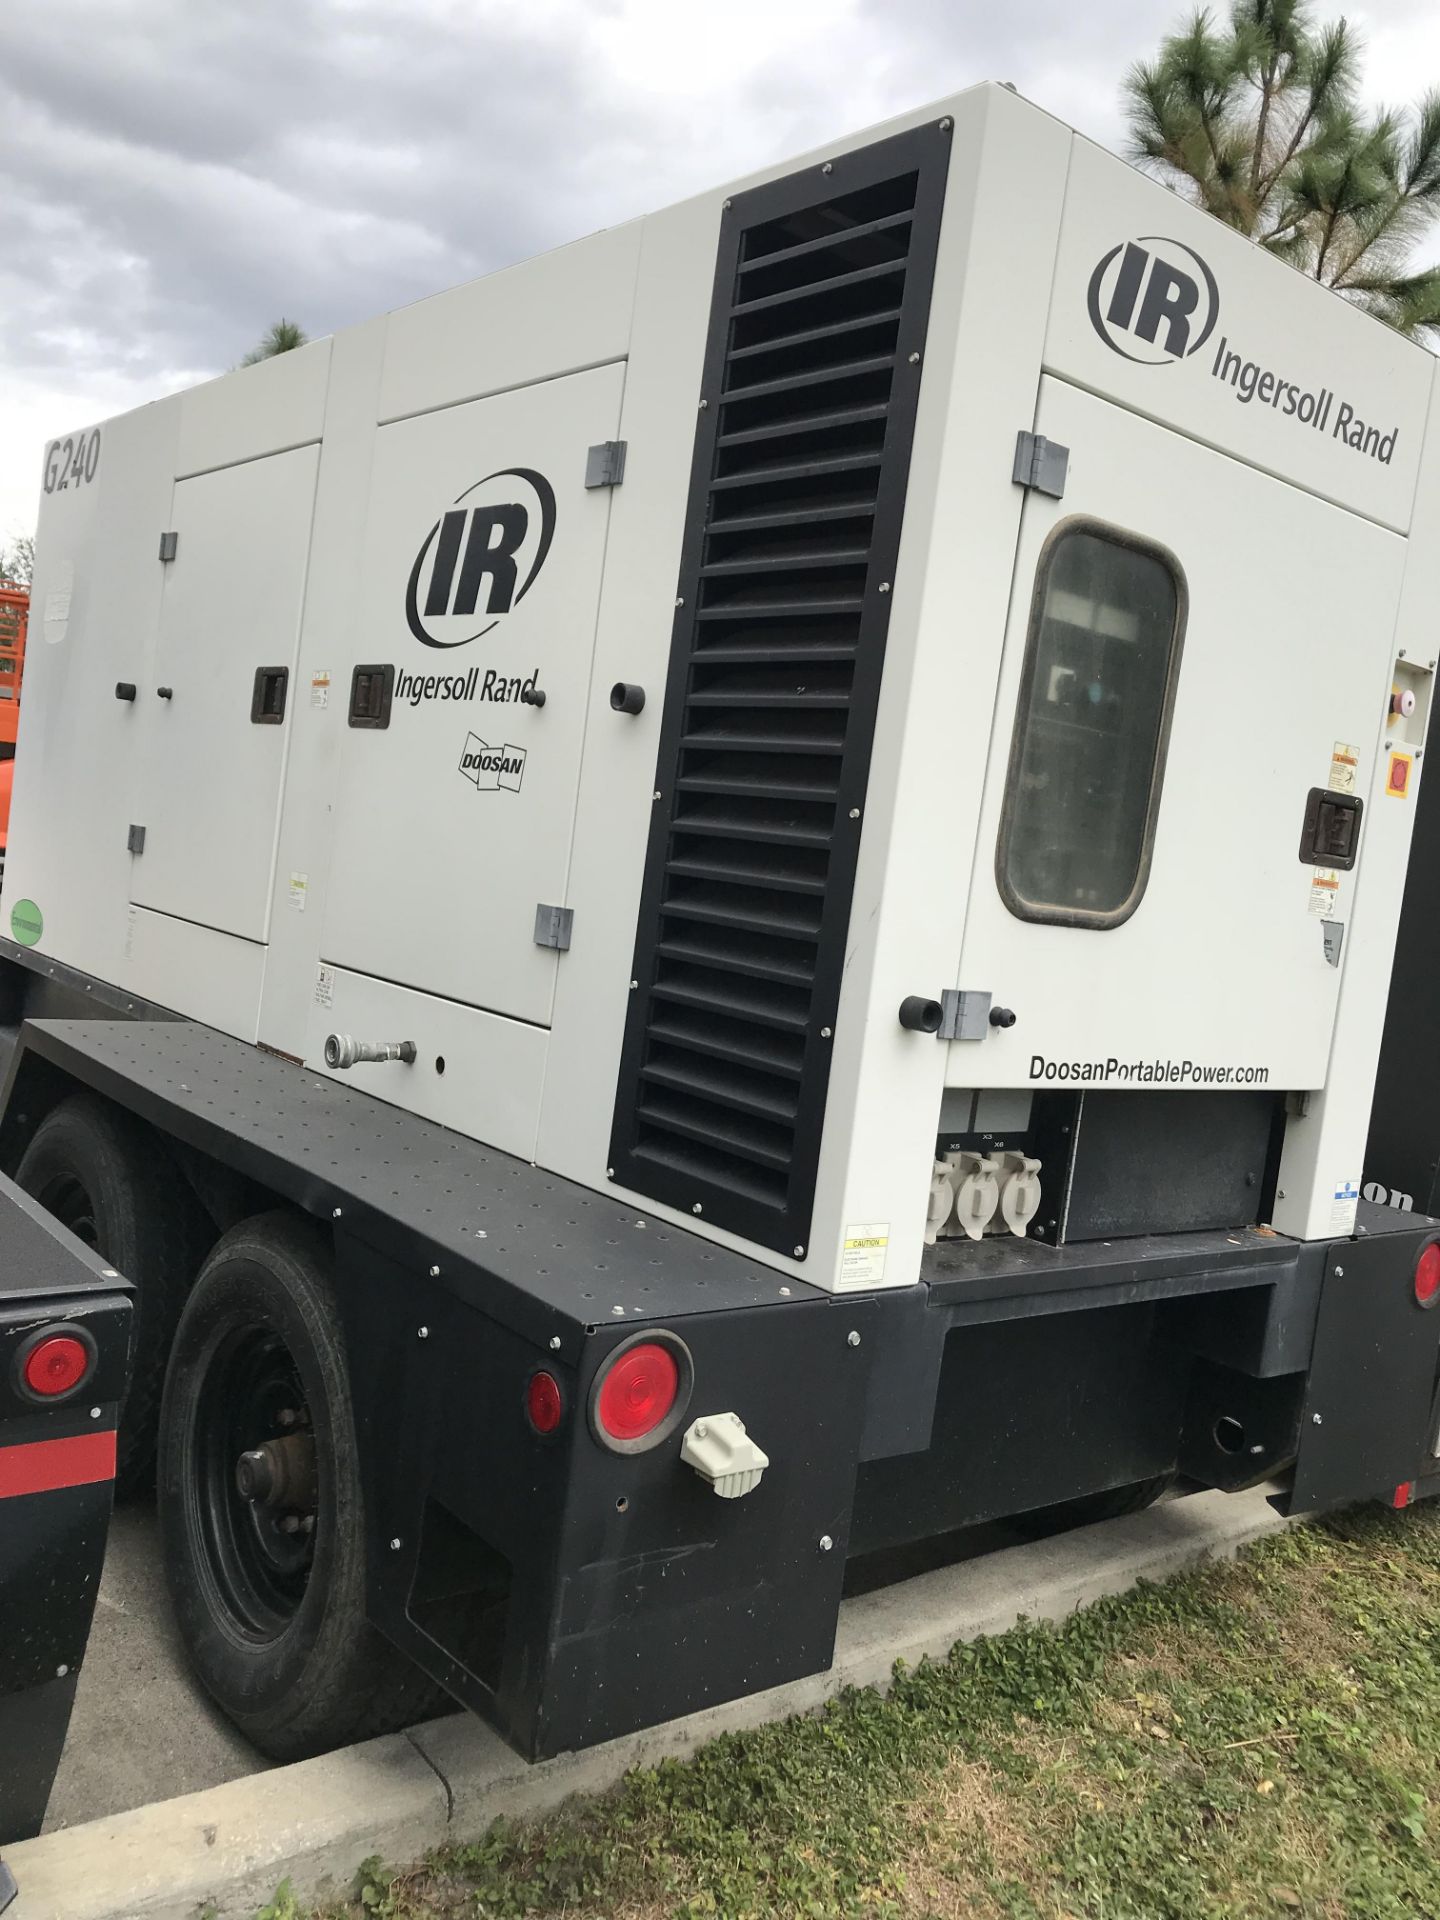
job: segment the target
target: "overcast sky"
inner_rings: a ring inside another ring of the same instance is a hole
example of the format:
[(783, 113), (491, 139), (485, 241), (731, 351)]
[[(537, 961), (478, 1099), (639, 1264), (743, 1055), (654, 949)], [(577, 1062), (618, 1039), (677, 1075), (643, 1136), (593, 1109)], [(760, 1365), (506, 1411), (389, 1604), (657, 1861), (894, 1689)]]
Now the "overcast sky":
[[(33, 529), (43, 442), (228, 367), (283, 313), (318, 336), (986, 78), (1000, 79), (1099, 140), (1119, 147), (1118, 77), (1184, 10), (1153, 0), (763, 0), (288, 0), (10, 0), (0, 45), (0, 538)], [(1376, 0), (1349, 13), (1367, 35), (1366, 95), (1400, 105), (1440, 78), (1440, 9), (1433, 0)]]

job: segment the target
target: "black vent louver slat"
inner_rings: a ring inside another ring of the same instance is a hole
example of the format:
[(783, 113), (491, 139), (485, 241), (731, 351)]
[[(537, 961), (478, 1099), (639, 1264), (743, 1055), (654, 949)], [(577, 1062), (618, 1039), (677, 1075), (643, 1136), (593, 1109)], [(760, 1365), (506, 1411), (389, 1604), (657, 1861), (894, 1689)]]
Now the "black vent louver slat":
[(832, 1048), (949, 156), (948, 124), (939, 122), (735, 197), (723, 215), (655, 786), (657, 793), (636, 938), (634, 977), (614, 1117), (611, 1169), (616, 1182), (786, 1254), (803, 1253), (809, 1233)]

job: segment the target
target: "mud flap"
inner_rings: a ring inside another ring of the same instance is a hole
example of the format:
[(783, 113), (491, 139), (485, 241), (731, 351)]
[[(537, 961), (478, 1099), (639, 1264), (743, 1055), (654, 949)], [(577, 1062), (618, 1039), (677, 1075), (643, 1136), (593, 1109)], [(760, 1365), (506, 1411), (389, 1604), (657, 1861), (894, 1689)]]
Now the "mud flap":
[(1432, 1224), (1422, 1229), (1380, 1234), (1334, 1245), (1328, 1252), (1300, 1433), (1295, 1479), (1284, 1510), (1302, 1512), (1387, 1494), (1423, 1468), (1440, 1351), (1440, 1309), (1420, 1307), (1414, 1293), (1414, 1270), (1420, 1249), (1435, 1235)]

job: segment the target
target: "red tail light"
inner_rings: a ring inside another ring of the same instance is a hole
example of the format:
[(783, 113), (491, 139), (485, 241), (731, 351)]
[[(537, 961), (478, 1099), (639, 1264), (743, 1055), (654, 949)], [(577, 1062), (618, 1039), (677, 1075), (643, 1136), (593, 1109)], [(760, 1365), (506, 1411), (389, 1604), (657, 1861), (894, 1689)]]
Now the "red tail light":
[(1440, 1296), (1440, 1241), (1432, 1241), (1420, 1253), (1415, 1269), (1414, 1282), (1415, 1298), (1421, 1307), (1428, 1308), (1434, 1305)]
[(57, 1331), (43, 1334), (29, 1344), (20, 1357), (20, 1378), (29, 1395), (39, 1399), (54, 1400), (71, 1394), (84, 1383), (94, 1365), (95, 1349), (88, 1340), (73, 1332)]
[(563, 1398), (559, 1384), (550, 1373), (540, 1370), (531, 1375), (527, 1388), (526, 1409), (531, 1426), (540, 1434), (550, 1434), (559, 1427), (564, 1413)]
[(638, 1451), (657, 1444), (672, 1431), (682, 1415), (690, 1393), (692, 1373), (689, 1352), (679, 1340), (669, 1335), (661, 1337), (640, 1336), (617, 1351), (597, 1380), (591, 1398), (592, 1425), (599, 1439), (615, 1451)]

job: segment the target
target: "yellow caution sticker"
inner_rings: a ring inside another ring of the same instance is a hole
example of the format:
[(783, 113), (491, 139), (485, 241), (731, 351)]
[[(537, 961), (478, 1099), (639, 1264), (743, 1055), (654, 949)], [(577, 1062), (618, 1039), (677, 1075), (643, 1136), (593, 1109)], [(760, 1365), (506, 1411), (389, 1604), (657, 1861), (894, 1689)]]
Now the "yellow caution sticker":
[(839, 1283), (841, 1288), (858, 1288), (875, 1284), (883, 1279), (888, 1248), (889, 1223), (855, 1223), (846, 1226), (840, 1266)]

